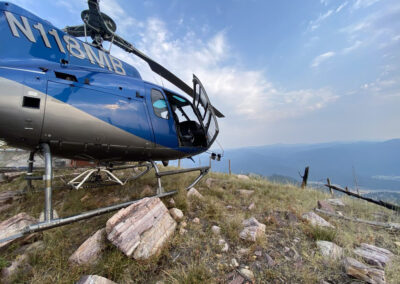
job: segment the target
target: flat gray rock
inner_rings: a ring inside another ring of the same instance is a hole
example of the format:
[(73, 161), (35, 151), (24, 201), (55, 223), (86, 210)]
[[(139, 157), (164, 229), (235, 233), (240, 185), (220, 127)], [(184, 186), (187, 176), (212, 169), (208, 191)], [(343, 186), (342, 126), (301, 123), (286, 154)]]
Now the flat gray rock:
[(362, 243), (360, 247), (356, 248), (354, 251), (354, 253), (361, 257), (369, 264), (377, 266), (381, 268), (383, 268), (391, 259), (394, 255), (393, 253), (386, 249), (378, 247), (364, 243)]
[(85, 241), (69, 258), (69, 262), (80, 265), (81, 264), (92, 264), (96, 262), (99, 258), (103, 249), (105, 248), (105, 228), (99, 230)]
[(256, 218), (252, 217), (243, 221), (244, 229), (240, 232), (239, 237), (242, 239), (254, 242), (258, 239), (257, 238), (261, 237), (265, 235), (266, 225), (259, 222)]
[(364, 281), (371, 284), (384, 284), (386, 283), (385, 278), (385, 273), (383, 270), (369, 267), (351, 257), (346, 257), (343, 262), (345, 271), (347, 274), (353, 277)]
[(325, 257), (331, 259), (340, 259), (343, 255), (343, 249), (335, 244), (331, 242), (327, 241), (317, 241), (317, 245), (320, 250), (321, 254)]
[(334, 228), (334, 226), (332, 225), (324, 219), (315, 213), (311, 211), (310, 212), (303, 214), (302, 217), (303, 219), (308, 221), (311, 225), (315, 226), (326, 227)]
[[(24, 228), (29, 225), (36, 223), (37, 223), (37, 220), (31, 216), (23, 212), (22, 212), (0, 223), (0, 239), (6, 238), (18, 233)], [(0, 243), (0, 248), (5, 246), (12, 242), (14, 240), (10, 240), (10, 241)]]
[(106, 230), (108, 240), (116, 246), (126, 255), (135, 259), (147, 259), (152, 256), (157, 254), (173, 234), (177, 225), (176, 221), (171, 217), (166, 207), (159, 198), (154, 197), (152, 198), (144, 198), (126, 208), (119, 211), (107, 221)]
[(345, 205), (341, 199), (335, 198), (337, 199), (328, 199), (325, 201), (331, 205), (340, 207), (344, 207)]
[(95, 275), (87, 275), (80, 278), (80, 280), (75, 284), (116, 284), (116, 282), (114, 282), (108, 279), (101, 276)]

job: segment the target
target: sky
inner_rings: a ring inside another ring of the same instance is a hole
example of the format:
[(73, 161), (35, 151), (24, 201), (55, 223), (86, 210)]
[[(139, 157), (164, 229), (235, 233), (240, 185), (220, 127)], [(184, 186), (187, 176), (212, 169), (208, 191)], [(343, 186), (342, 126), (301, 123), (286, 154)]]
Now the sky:
[[(219, 142), (224, 148), (231, 148), (281, 143), (289, 144), (340, 141), (385, 140), (400, 137), (400, 0), (305, 0), (301, 1), (283, 0), (238, 0), (224, 1), (207, 0), (199, 1), (177, 0), (101, 0), (100, 4), (101, 10), (113, 18), (117, 25), (117, 33), (191, 85), (192, 73), (200, 78), (212, 102), (227, 117), (219, 120), (220, 129)], [(80, 11), (87, 8), (87, 0), (14, 0), (8, 1), (22, 6), (60, 28), (81, 24)], [(171, 88), (168, 82), (153, 74), (145, 63), (113, 46), (111, 54), (137, 67), (144, 79)]]

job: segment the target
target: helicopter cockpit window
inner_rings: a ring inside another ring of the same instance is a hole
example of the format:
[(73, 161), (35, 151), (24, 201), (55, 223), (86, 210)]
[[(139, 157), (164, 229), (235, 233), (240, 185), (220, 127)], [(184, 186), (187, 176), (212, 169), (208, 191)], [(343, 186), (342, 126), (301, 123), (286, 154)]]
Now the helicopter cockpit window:
[(168, 119), (169, 117), (168, 113), (169, 115), (167, 104), (165, 99), (161, 92), (157, 90), (153, 89), (151, 92), (151, 97), (154, 113), (159, 117), (164, 119)]

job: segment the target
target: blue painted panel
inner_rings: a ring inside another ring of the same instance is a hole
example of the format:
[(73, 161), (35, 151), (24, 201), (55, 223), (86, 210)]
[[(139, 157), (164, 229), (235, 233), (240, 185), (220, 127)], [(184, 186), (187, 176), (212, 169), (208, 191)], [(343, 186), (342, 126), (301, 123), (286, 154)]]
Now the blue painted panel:
[(78, 87), (74, 87), (64, 84), (49, 82), (48, 85), (48, 94), (61, 101), (69, 104), (110, 124), (126, 131), (147, 140), (152, 141), (153, 139), (144, 103), (142, 99), (128, 99), (103, 92), (86, 88)]
[[(92, 64), (82, 42), (76, 38), (72, 37), (74, 42), (78, 45), (72, 48), (70, 53), (67, 49), (67, 44), (64, 39), (65, 33), (48, 22), (13, 4), (4, 2), (0, 2), (0, 37), (2, 40), (0, 47), (0, 65), (13, 66), (37, 66), (48, 67), (48, 65), (60, 64), (60, 60), (64, 59), (69, 61), (69, 65), (92, 69), (109, 73), (114, 71), (109, 55), (105, 55), (111, 68), (108, 68), (106, 63), (102, 68), (95, 60)], [(18, 33), (19, 37), (13, 35), (11, 28), (5, 16), (5, 11), (10, 12), (20, 24), (33, 34), (33, 42), (17, 27), (16, 29)], [(136, 78), (141, 78), (136, 68), (120, 61), (127, 75)], [(39, 30), (33, 26), (42, 23), (45, 36), (48, 40), (50, 47), (46, 47), (44, 39)], [(60, 40), (61, 47), (57, 42), (55, 36), (48, 32), (55, 29)], [(25, 17), (28, 21), (29, 25), (25, 27), (21, 16)], [(95, 48), (90, 47), (96, 56), (99, 56), (99, 50)], [(61, 52), (62, 48), (66, 53)], [(82, 57), (73, 56), (74, 54)]]
[(163, 146), (176, 149), (178, 146), (178, 140), (175, 125), (173, 119), (171, 115), (171, 110), (168, 104), (169, 114), (168, 120), (157, 116), (154, 111), (153, 106), (151, 99), (151, 90), (154, 89), (161, 92), (165, 99), (166, 100), (165, 94), (158, 88), (154, 85), (145, 82), (146, 93), (146, 97), (148, 110), (150, 116), (154, 134), (155, 138), (155, 143)]

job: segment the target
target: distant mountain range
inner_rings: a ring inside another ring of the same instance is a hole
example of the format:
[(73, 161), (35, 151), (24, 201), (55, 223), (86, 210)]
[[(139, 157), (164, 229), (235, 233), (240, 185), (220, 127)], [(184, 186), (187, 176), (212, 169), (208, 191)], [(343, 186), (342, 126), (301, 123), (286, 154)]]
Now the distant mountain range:
[[(400, 138), (382, 142), (323, 143), (319, 144), (301, 144), (289, 145), (281, 144), (265, 146), (240, 148), (226, 150), (223, 158), (220, 162), (212, 161), (212, 171), (228, 172), (228, 162), (230, 158), (233, 173), (253, 173), (268, 177), (273, 175), (284, 176), (300, 181), (299, 171), (302, 174), (306, 166), (310, 166), (310, 173), (309, 180), (325, 183), (328, 176), (333, 183), (354, 188), (356, 183), (361, 190), (384, 190), (400, 191)], [(200, 158), (196, 157), (196, 164), (209, 164), (209, 157), (201, 154)], [(192, 161), (186, 160), (182, 162), (184, 166), (193, 166)]]

